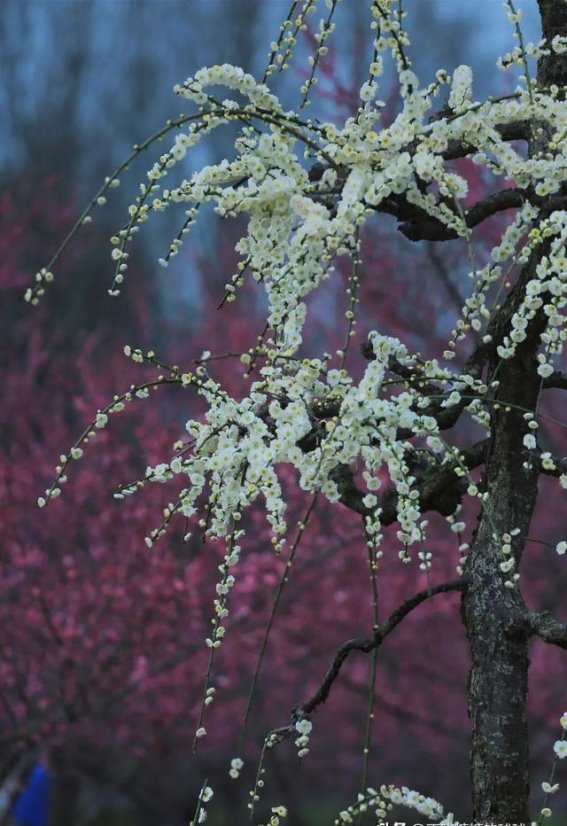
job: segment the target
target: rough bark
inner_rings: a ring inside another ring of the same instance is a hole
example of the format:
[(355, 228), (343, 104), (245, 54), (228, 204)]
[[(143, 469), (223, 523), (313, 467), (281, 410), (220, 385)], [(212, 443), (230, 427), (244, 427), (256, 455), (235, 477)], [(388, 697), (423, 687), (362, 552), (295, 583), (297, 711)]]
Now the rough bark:
[[(528, 738), (526, 711), (528, 668), (528, 634), (508, 635), (507, 629), (512, 617), (525, 610), (519, 590), (506, 588), (505, 581), (509, 576), (502, 573), (499, 566), (505, 558), (502, 553), (502, 534), (518, 528), (522, 537), (527, 534), (537, 495), (537, 464), (528, 469), (522, 467), (528, 456), (522, 442), (526, 429), (521, 413), (499, 410), (493, 416), (493, 431), (485, 475), (486, 489), (489, 496), (472, 543), (465, 570), (469, 584), (463, 596), (462, 613), (469, 643), (471, 662), (468, 690), (469, 713), (472, 728), (471, 769), (473, 800), (473, 821), (529, 823)], [(536, 404), (538, 384), (534, 354), (524, 360), (519, 357), (499, 371), (501, 399), (532, 410)], [(514, 553), (519, 566), (523, 540), (515, 542)]]
[[(567, 0), (537, 0), (542, 24), (542, 35), (549, 43), (555, 35), (567, 36)], [(542, 58), (538, 65), (538, 80), (542, 86), (548, 87), (554, 84), (560, 87), (566, 85), (567, 73), (567, 53), (562, 54), (554, 54)]]
[[(505, 587), (506, 575), (501, 572), (503, 534), (519, 528), (512, 547), (518, 570), (537, 496), (538, 462), (533, 460), (528, 467), (529, 456), (523, 445), (526, 425), (519, 410), (502, 406), (492, 416), (492, 434), (487, 456), (484, 481), (488, 499), (479, 520), (465, 569), (468, 585), (463, 594), (462, 613), (470, 648), (471, 664), (468, 688), (469, 713), (472, 728), (471, 769), (473, 808), (472, 816), (474, 821), (529, 823), (528, 733), (526, 715), (526, 702), (528, 686), (528, 627), (511, 635), (510, 628), (515, 616), (526, 616), (526, 609), (519, 589)], [(535, 410), (539, 384), (536, 359), (542, 320), (537, 317), (531, 322), (529, 336), (512, 359), (498, 366), (499, 400), (530, 410)], [(496, 342), (507, 331), (511, 315), (527, 283), (534, 274), (537, 261), (534, 257), (525, 267), (504, 305), (494, 320), (492, 333)], [(567, 0), (538, 0), (544, 36), (550, 41), (555, 34), (567, 34)], [(552, 55), (541, 60), (537, 70), (540, 86), (565, 85), (567, 80), (567, 57)], [(487, 366), (489, 376), (495, 371), (498, 361), (494, 353), (489, 355)], [(530, 150), (540, 149), (544, 136), (535, 140)]]

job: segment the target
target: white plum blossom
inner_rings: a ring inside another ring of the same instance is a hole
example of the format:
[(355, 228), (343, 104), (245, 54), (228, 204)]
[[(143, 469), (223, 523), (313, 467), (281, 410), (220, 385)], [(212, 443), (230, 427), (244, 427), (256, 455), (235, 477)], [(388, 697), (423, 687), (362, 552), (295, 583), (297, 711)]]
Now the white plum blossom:
[(556, 783), (552, 785), (548, 782), (543, 781), (545, 782), (542, 782), (542, 790), (547, 794), (553, 794), (557, 792), (559, 788), (559, 784), (557, 783)]
[[(207, 537), (226, 541), (214, 595), (212, 629), (205, 641), (210, 659), (222, 644), (241, 553), (241, 516), (255, 501), (263, 504), (276, 554), (284, 549), (287, 534), (286, 507), (280, 471), (285, 465), (294, 471), (301, 489), (335, 502), (345, 501), (344, 471), (359, 474), (359, 508), (368, 545), (375, 553), (383, 537), (383, 486), (392, 494), (390, 521), (397, 521), (398, 559), (408, 564), (417, 544), (420, 571), (430, 573), (433, 554), (423, 547), (427, 529), (419, 482), (432, 466), (449, 470), (488, 513), (490, 505), (459, 447), (448, 443), (439, 422), (463, 411), (490, 437), (492, 414), (497, 408), (500, 373), (536, 333), (534, 367), (543, 389), (553, 376), (567, 340), (567, 213), (562, 196), (567, 182), (567, 111), (562, 93), (540, 87), (525, 77), (512, 94), (474, 103), (472, 69), (461, 64), (450, 77), (441, 69), (429, 85), (422, 85), (404, 52), (409, 40), (400, 23), (403, 15), (394, 0), (372, 2), (373, 58), (359, 93), (359, 110), (340, 123), (311, 120), (304, 111), (316, 73), (300, 87), (304, 100), (297, 112), (287, 110), (267, 84), (272, 72), (286, 67), (296, 37), (287, 31), (274, 43), (263, 83), (230, 63), (201, 68), (173, 89), (191, 111), (159, 134), (169, 138), (140, 185), (126, 224), (111, 240), (115, 274), (109, 294), (118, 295), (126, 277), (130, 242), (153, 214), (176, 208), (183, 212), (183, 227), (159, 263), (167, 267), (203, 210), (213, 210), (221, 219), (237, 218), (245, 228), (234, 249), (240, 257), (237, 274), (225, 285), (227, 302), (236, 300), (245, 276), (256, 281), (265, 301), (265, 328), (257, 346), (241, 356), (249, 382), (246, 393), (231, 394), (213, 377), (212, 354), (205, 350), (192, 374), (172, 367), (167, 380), (195, 389), (205, 402), (204, 415), (186, 421), (187, 442), (145, 472), (145, 477), (116, 494), (123, 499), (148, 482), (181, 482), (178, 500), (165, 508), (165, 523), (145, 537), (149, 548), (164, 534), (169, 518), (178, 513), (191, 523), (185, 537), (192, 535), (201, 499), (206, 499), (207, 519), (197, 523)], [(308, 353), (304, 339), (311, 299), (346, 261), (352, 269), (347, 339), (354, 335), (357, 278), (362, 255), (361, 232), (378, 211), (393, 212), (399, 202), (410, 217), (403, 229), (411, 238), (413, 215), (470, 251), (463, 281), (470, 287), (440, 361), (412, 351), (396, 337), (378, 329), (368, 332), (364, 368), (355, 376), (348, 375), (346, 344), (337, 363), (328, 353), (318, 357)], [(469, 173), (455, 163), (454, 146), (463, 146), (473, 163), (501, 182), (501, 191), (520, 190), (498, 238), (480, 261), (470, 250), (475, 225), (468, 206)], [(370, 788), (335, 821), (350, 824), (370, 805), (381, 819), (393, 805), (405, 805), (430, 818), (443, 818), (441, 804), (406, 787), (381, 786), (379, 792)], [(37, 500), (40, 508), (59, 495), (67, 459), (80, 459), (84, 443), (133, 397), (147, 398), (150, 384), (136, 387), (97, 413), (87, 434), (61, 460), (56, 483)], [(232, 157), (197, 168), (183, 162), (206, 136), (225, 126), (237, 130)], [(550, 453), (538, 454), (538, 408), (524, 412), (524, 469), (537, 461), (567, 489), (567, 474)], [(470, 364), (458, 370), (457, 346), (471, 335), (492, 353), (497, 367), (486, 384)], [(567, 52), (567, 37), (557, 36), (550, 42), (520, 45), (499, 59), (500, 67), (523, 66), (526, 59)], [(377, 94), (388, 50), (399, 79), (400, 98), (390, 121), (384, 122)], [(493, 532), (503, 551), (499, 565), (506, 587), (515, 587), (518, 576), (511, 533)], [(501, 292), (512, 288), (519, 266), (525, 278), (503, 330), (496, 321)], [(459, 546), (461, 572), (468, 546), (460, 540), (465, 526), (456, 501), (446, 515)], [(300, 757), (307, 754), (312, 723), (303, 716), (290, 727)], [(42, 268), (24, 298), (35, 305), (53, 277), (50, 268)], [(314, 71), (335, 23), (322, 20), (310, 65)], [(518, 122), (532, 125), (529, 152), (505, 135)], [(311, 3), (303, 3), (294, 23), (297, 31), (304, 30)], [(124, 353), (138, 364), (151, 359), (127, 345)], [(238, 757), (231, 760), (229, 776), (238, 778), (244, 762)], [(567, 739), (554, 743), (556, 758), (567, 758)], [(517, 27), (521, 15), (508, 3), (508, 19)], [(270, 824), (285, 816), (284, 807), (274, 807)], [(202, 708), (213, 701), (214, 688), (206, 687)], [(567, 552), (566, 540), (554, 546), (560, 556)], [(200, 798), (205, 803), (213, 792), (206, 786)], [(195, 737), (207, 735), (201, 719)], [(556, 788), (544, 782), (543, 791), (551, 794)], [(105, 201), (104, 188), (94, 201)]]
[(470, 67), (466, 65), (460, 65), (454, 70), (451, 90), (448, 103), (449, 107), (456, 111), (460, 111), (466, 108), (471, 101), (472, 93), (472, 71)]

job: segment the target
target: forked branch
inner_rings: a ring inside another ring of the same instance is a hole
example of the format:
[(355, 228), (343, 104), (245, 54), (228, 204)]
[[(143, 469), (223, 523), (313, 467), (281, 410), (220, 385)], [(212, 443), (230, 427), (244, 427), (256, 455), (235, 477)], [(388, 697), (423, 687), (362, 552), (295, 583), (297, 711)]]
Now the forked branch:
[(563, 623), (555, 619), (549, 611), (537, 612), (526, 611), (520, 613), (509, 622), (506, 630), (508, 637), (536, 636), (546, 643), (556, 645), (561, 648), (567, 649), (567, 623)]
[(379, 647), (386, 638), (402, 621), (412, 611), (423, 602), (438, 594), (463, 590), (466, 585), (466, 578), (460, 578), (456, 580), (446, 582), (417, 593), (400, 605), (370, 636), (353, 638), (342, 644), (337, 650), (330, 666), (318, 689), (309, 699), (294, 708), (292, 715), (294, 721), (310, 715), (320, 705), (328, 699), (331, 689), (340, 672), (342, 666), (351, 652), (356, 651), (368, 653)]

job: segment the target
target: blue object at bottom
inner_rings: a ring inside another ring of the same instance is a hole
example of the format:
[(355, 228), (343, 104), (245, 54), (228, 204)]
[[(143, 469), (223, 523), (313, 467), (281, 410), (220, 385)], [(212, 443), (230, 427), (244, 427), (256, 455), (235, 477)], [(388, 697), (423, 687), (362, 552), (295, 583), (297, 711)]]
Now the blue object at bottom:
[(18, 796), (11, 809), (11, 815), (18, 826), (48, 826), (49, 820), (49, 803), (51, 780), (50, 774), (41, 764), (36, 764), (31, 771), (26, 786)]

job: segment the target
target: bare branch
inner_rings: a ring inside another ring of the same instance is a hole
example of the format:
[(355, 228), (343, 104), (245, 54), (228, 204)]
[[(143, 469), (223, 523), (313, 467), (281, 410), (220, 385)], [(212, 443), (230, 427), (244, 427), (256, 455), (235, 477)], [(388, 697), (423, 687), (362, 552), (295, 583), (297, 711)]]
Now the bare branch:
[(427, 255), (434, 267), (437, 276), (441, 284), (444, 288), (458, 313), (460, 314), (464, 304), (464, 300), (459, 291), (453, 283), (449, 272), (444, 260), (444, 257), (439, 249), (432, 243), (427, 245), (426, 251)]
[(567, 649), (567, 623), (563, 623), (555, 619), (548, 610), (540, 613), (530, 612), (528, 617), (529, 629), (533, 635), (537, 636), (545, 642), (551, 644)]
[(292, 715), (294, 721), (310, 715), (321, 704), (327, 700), (333, 684), (339, 675), (342, 665), (352, 651), (360, 651), (367, 654), (380, 646), (385, 639), (402, 621), (407, 615), (423, 602), (438, 594), (463, 590), (467, 583), (465, 577), (455, 580), (443, 583), (426, 590), (417, 593), (399, 606), (385, 622), (381, 624), (371, 636), (354, 638), (344, 643), (337, 649), (332, 662), (321, 684), (315, 693), (307, 700), (294, 708)]
[(526, 610), (513, 613), (505, 629), (509, 638), (537, 636), (545, 642), (567, 649), (567, 623), (563, 623), (555, 619), (549, 611), (535, 612)]
[[(443, 722), (442, 718), (424, 717), (400, 703), (394, 703), (380, 695), (377, 699), (376, 707), (378, 711), (383, 712), (396, 719), (407, 721), (414, 725), (436, 734), (441, 734), (462, 743), (467, 741), (469, 735), (462, 729), (456, 728), (453, 723)], [(345, 675), (342, 678), (341, 684), (360, 698), (367, 697), (368, 689), (364, 686)], [(446, 688), (446, 682), (443, 680), (443, 687)]]
[(556, 371), (544, 380), (543, 385), (544, 389), (567, 389), (567, 373)]

